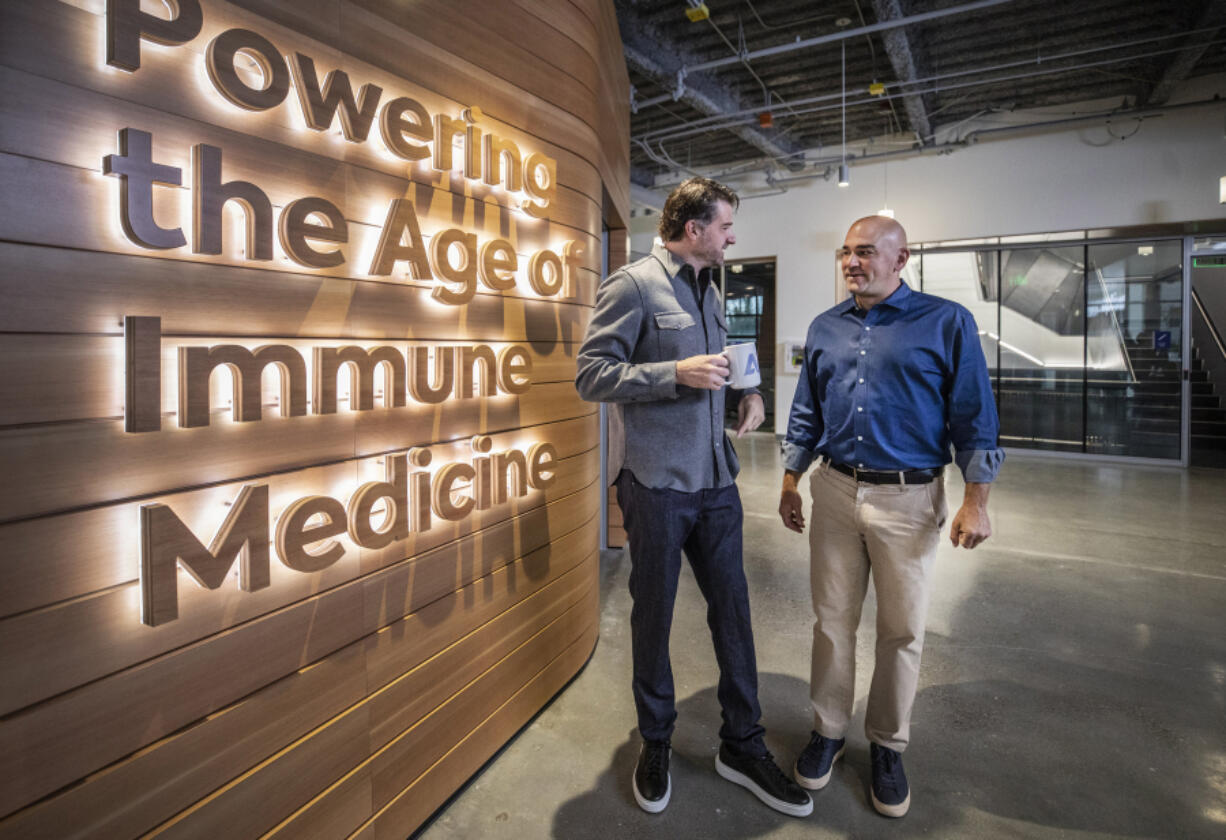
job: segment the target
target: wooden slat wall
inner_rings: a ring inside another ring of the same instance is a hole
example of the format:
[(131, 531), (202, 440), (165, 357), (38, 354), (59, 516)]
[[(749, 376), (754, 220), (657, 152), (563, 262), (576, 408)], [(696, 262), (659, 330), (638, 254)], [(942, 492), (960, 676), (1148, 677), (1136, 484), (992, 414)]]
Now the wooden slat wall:
[[(204, 27), (188, 45), (143, 45), (141, 70), (129, 74), (104, 66), (105, 0), (6, 0), (0, 7), (0, 437), (0, 674), (0, 838), (185, 837), (405, 837), (417, 828), (584, 665), (598, 631), (599, 429), (595, 408), (573, 392), (574, 359), (599, 282), (601, 223), (620, 229), (628, 217), (628, 85), (612, 3), (607, 0), (293, 0), (202, 0)], [(140, 623), (140, 507), (161, 502), (207, 544), (243, 486), (267, 485), (272, 518), (302, 495), (345, 497), (362, 482), (382, 480), (385, 458), (413, 446), (430, 449), (433, 467), (471, 460), (475, 434), (490, 435), (494, 452), (548, 441), (558, 451), (551, 485), (373, 550), (338, 536), (342, 557), (322, 571), (302, 574), (272, 559), (270, 586), (247, 593), (230, 577), (217, 590), (204, 589), (179, 569), (177, 619), (153, 627)], [(303, 129), (295, 92), (269, 111), (252, 113), (221, 103), (202, 70), (210, 39), (232, 27), (256, 30), (285, 54), (309, 54), (321, 75), (341, 68), (356, 88), (367, 81), (452, 118), (478, 105), (482, 128), (557, 160), (557, 192), (547, 221), (514, 212), (499, 189), (388, 156), (375, 128), (362, 144)], [(309, 362), (314, 347), (524, 346), (532, 361), (532, 385), (525, 393), (358, 411), (281, 418), (265, 382), (263, 420), (243, 423), (230, 418), (228, 375), (213, 375), (209, 426), (177, 427), (178, 347), (289, 344)], [(125, 126), (153, 133), (154, 160), (184, 170), (184, 186), (155, 189), (155, 219), (190, 236), (190, 147), (203, 142), (223, 150), (223, 181), (250, 180), (268, 195), (275, 212), (302, 196), (322, 196), (343, 210), (350, 232), (343, 265), (322, 270), (245, 259), (230, 231), (221, 256), (143, 249), (120, 232), (118, 182), (100, 171)], [(389, 203), (394, 197), (411, 201), (427, 240), (446, 227), (510, 242), (522, 263), (516, 288), (499, 293), (481, 285), (470, 304), (446, 307), (432, 298), (433, 281), (365, 273)], [(125, 432), (125, 315), (161, 317), (161, 432)], [(528, 257), (568, 241), (581, 249), (572, 298), (541, 297), (525, 280)], [(613, 236), (611, 265), (624, 263), (624, 236)]]

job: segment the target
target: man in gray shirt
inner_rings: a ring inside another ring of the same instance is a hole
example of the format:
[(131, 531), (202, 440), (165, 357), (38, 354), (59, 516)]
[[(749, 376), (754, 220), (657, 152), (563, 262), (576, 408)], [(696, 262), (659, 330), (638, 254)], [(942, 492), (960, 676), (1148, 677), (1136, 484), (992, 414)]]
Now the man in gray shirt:
[[(715, 274), (727, 246), (735, 243), (732, 214), (739, 198), (728, 187), (698, 176), (681, 183), (667, 198), (659, 224), (660, 239), (650, 255), (611, 274), (599, 287), (594, 312), (578, 357), (577, 389), (584, 399), (611, 403), (610, 465), (628, 537), (631, 563), (633, 690), (642, 745), (634, 776), (635, 799), (646, 812), (662, 812), (670, 799), (669, 742), (677, 715), (669, 654), (669, 637), (683, 549), (708, 605), (708, 619), (720, 672), (717, 694), (723, 717), (716, 767), (721, 776), (745, 787), (772, 808), (797, 817), (812, 813), (809, 795), (780, 771), (764, 744), (746, 580), (742, 565), (742, 507), (734, 480), (740, 465), (723, 428), (725, 381), (730, 370), (723, 352), (727, 328)], [(765, 417), (761, 395), (752, 390), (740, 393), (737, 437), (758, 427)]]

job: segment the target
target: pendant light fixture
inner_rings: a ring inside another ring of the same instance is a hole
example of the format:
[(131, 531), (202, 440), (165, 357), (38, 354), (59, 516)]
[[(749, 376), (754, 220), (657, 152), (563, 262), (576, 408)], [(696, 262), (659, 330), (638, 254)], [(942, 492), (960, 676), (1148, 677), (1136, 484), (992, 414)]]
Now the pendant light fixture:
[[(893, 219), (895, 216), (894, 211), (889, 207), (888, 196), (888, 160), (883, 160), (882, 164), (883, 172), (883, 207), (878, 211), (876, 215)], [(883, 137), (883, 141), (889, 137), (889, 119), (887, 115), (885, 123)]]
[(893, 219), (895, 216), (894, 211), (888, 205), (888, 163), (883, 161), (883, 179), (884, 183), (883, 192), (883, 207), (875, 214), (877, 215)]
[(839, 168), (838, 187), (846, 187), (850, 185), (849, 168), (846, 162), (846, 52), (845, 40), (841, 44), (842, 88), (841, 111), (842, 133), (842, 161)]

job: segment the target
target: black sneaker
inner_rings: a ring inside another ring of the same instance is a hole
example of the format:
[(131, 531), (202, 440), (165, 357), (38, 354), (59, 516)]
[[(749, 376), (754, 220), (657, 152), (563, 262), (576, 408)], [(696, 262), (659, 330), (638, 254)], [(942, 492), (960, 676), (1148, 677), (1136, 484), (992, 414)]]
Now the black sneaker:
[(871, 789), (873, 806), (881, 815), (897, 818), (904, 816), (908, 811), (910, 802), (909, 789), (902, 762), (900, 753), (871, 742), (870, 747), (872, 784)]
[(794, 770), (795, 779), (803, 787), (810, 790), (819, 790), (825, 787), (831, 778), (834, 763), (843, 756), (845, 749), (845, 739), (828, 739), (813, 730), (810, 741), (797, 760)]
[(652, 813), (660, 813), (668, 805), (671, 793), (671, 778), (669, 772), (669, 761), (671, 749), (669, 741), (644, 741), (640, 753), (633, 777), (633, 788), (636, 801), (643, 810)]
[(783, 773), (769, 752), (759, 757), (737, 757), (722, 743), (716, 758), (716, 769), (720, 776), (746, 788), (769, 807), (786, 814), (799, 817), (808, 816), (812, 811), (812, 801), (807, 793)]

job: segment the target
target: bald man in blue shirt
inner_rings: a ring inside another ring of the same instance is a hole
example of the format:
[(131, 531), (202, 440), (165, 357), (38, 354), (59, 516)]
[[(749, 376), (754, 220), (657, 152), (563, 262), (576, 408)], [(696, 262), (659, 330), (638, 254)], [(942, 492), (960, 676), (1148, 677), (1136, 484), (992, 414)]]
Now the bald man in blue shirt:
[(795, 767), (796, 780), (811, 791), (824, 787), (843, 752), (854, 700), (855, 640), (871, 567), (877, 599), (876, 661), (867, 704), (865, 730), (870, 743), (873, 806), (883, 816), (902, 817), (910, 806), (910, 793), (900, 756), (908, 744), (911, 711), (916, 691), (928, 601), (930, 572), (947, 514), (942, 469), (953, 460), (965, 477), (965, 495), (948, 532), (953, 545), (971, 549), (991, 535), (986, 499), (1005, 455), (998, 445), (999, 422), (978, 331), (970, 312), (957, 303), (911, 290), (899, 276), (910, 255), (903, 227), (887, 217), (869, 216), (852, 224), (840, 253), (842, 273), (852, 297), (821, 314), (810, 325), (784, 446), (785, 469), (779, 510), (784, 526), (801, 533), (806, 524), (796, 483), (814, 461), (818, 465), (809, 480), (814, 509), (809, 532), (812, 598), (815, 618), (810, 682), (815, 728)]

